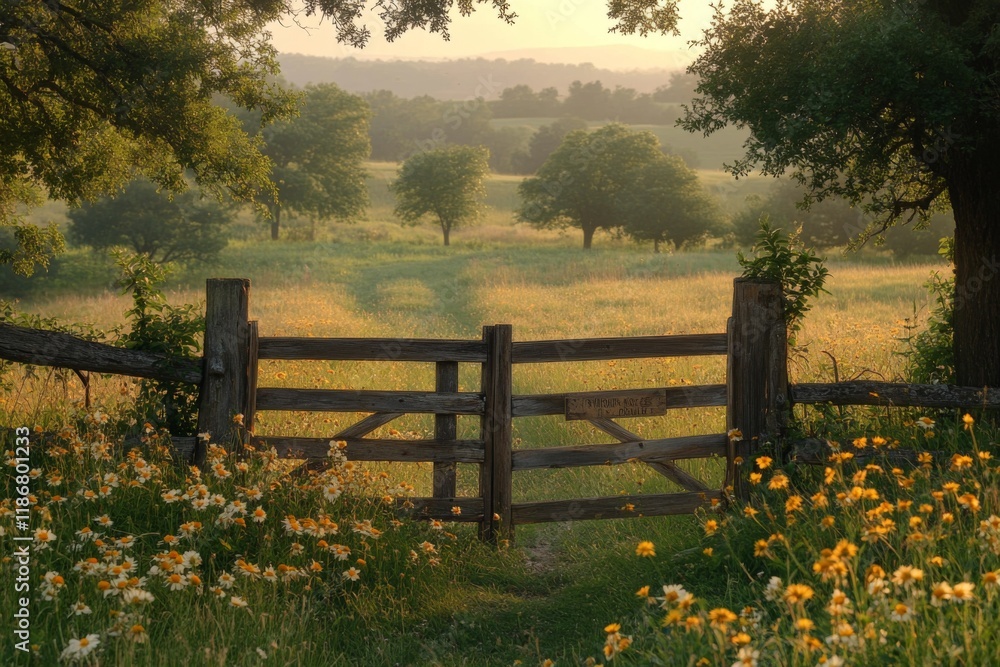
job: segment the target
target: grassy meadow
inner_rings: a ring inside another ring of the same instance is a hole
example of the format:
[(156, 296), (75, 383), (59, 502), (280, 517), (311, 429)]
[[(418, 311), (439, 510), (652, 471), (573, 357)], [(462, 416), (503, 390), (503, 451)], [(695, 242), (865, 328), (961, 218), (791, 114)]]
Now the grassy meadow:
[[(773, 645), (763, 628), (731, 642), (738, 625), (709, 619), (708, 609), (752, 606), (769, 580), (758, 571), (785, 577), (802, 563), (794, 558), (752, 565), (742, 558), (766, 522), (706, 529), (706, 516), (668, 517), (518, 527), (515, 544), (498, 551), (478, 545), (468, 524), (397, 525), (378, 498), (400, 492), (430, 495), (430, 464), (337, 464), (321, 476), (298, 482), (262, 452), (243, 464), (218, 452), (214, 463), (232, 475), (184, 471), (167, 461), (152, 431), (141, 454), (115, 450), (113, 432), (104, 450), (100, 416), (122, 412), (134, 390), (133, 382), (114, 377), (94, 378), (91, 418), (83, 416), (79, 381), (42, 368), (30, 374), (14, 369), (0, 398), (0, 416), (7, 422), (65, 431), (55, 448), (36, 461), (37, 522), (58, 536), (50, 548), (39, 552), (34, 576), (56, 571), (63, 584), (42, 583), (56, 592), (35, 606), (37, 651), (22, 664), (54, 664), (71, 640), (95, 632), (104, 648), (91, 654), (80, 648), (65, 660), (96, 664), (483, 665), (595, 664), (613, 658), (626, 664), (696, 664), (731, 665), (745, 645), (762, 651)], [(662, 254), (604, 234), (585, 253), (575, 232), (541, 232), (511, 222), (518, 178), (498, 176), (489, 181), (489, 210), (479, 226), (454, 233), (452, 248), (443, 248), (435, 227), (401, 228), (391, 217), (391, 198), (386, 187), (395, 165), (372, 164), (372, 208), (366, 223), (331, 226), (314, 241), (238, 239), (211, 265), (194, 266), (172, 276), (166, 290), (171, 303), (198, 303), (207, 277), (248, 277), (252, 282), (250, 310), (263, 335), (479, 338), (483, 324), (512, 323), (515, 340), (724, 332), (737, 265), (732, 250)], [(828, 287), (807, 316), (791, 366), (792, 381), (831, 381), (838, 378), (899, 378), (907, 319), (928, 305), (922, 284), (939, 263), (896, 264), (872, 251), (852, 258), (831, 257)], [(724, 382), (722, 357), (516, 366), (514, 393), (636, 388)], [(108, 288), (113, 271), (85, 250), (74, 250), (18, 304), (19, 310), (110, 328), (120, 324), (130, 301)], [(432, 390), (434, 365), (402, 362), (261, 362), (261, 386)], [(184, 585), (175, 591), (163, 571), (147, 575), (155, 601), (121, 612), (120, 597), (99, 594), (98, 581), (114, 581), (105, 569), (92, 578), (73, 570), (79, 559), (71, 544), (104, 563), (120, 563), (126, 548), (96, 547), (76, 532), (109, 515), (105, 540), (136, 536), (135, 577), (163, 554), (197, 549), (203, 562), (181, 569)], [(617, 466), (523, 472), (514, 476), (515, 501), (673, 491), (673, 484), (638, 462)], [(671, 605), (654, 599), (661, 584), (680, 584), (706, 605), (703, 637), (679, 629), (677, 649), (648, 611)], [(584, 423), (546, 417), (515, 420), (516, 449), (609, 441)], [(627, 420), (625, 426), (645, 437), (721, 432), (724, 409), (675, 410), (665, 417)], [(260, 414), (257, 433), (328, 437), (363, 415), (289, 412)], [(858, 410), (852, 427), (870, 435), (899, 432), (904, 443), (924, 442), (911, 414)], [(807, 520), (786, 522), (778, 510), (772, 513), (788, 541), (802, 540), (798, 553), (837, 543)], [(330, 531), (288, 529), (286, 514), (340, 521), (339, 539), (352, 550), (350, 562), (340, 561)], [(192, 504), (203, 483), (209, 496), (267, 510), (261, 523), (233, 509), (199, 514)], [(375, 432), (375, 438), (427, 437), (434, 429), (431, 417), (406, 416)], [(844, 652), (828, 643), (800, 655), (790, 648), (767, 664), (802, 665)], [(683, 466), (712, 485), (722, 483), (720, 461), (682, 461)], [(476, 469), (460, 465), (459, 495), (475, 495)], [(206, 527), (176, 545), (166, 538), (200, 516)], [(460, 391), (478, 390), (479, 368), (461, 364)], [(862, 520), (845, 509), (845, 539), (860, 540)], [(10, 552), (11, 512), (0, 512), (0, 543)], [(270, 584), (259, 570), (282, 564), (288, 581)], [(476, 418), (459, 417), (459, 437), (477, 437)], [(154, 477), (139, 483), (138, 457), (157, 468)], [(78, 485), (99, 490), (95, 501), (77, 501)], [(923, 469), (919, 493), (932, 493), (931, 469)], [(118, 474), (121, 484), (100, 496), (107, 474)], [(637, 543), (655, 544), (656, 557), (637, 556)], [(891, 548), (871, 542), (888, 570)], [(191, 495), (177, 504), (163, 496), (173, 488)], [(226, 572), (235, 572), (236, 584), (217, 593)], [(348, 530), (367, 519), (381, 531)], [(94, 613), (75, 614), (73, 603), (86, 603)], [(345, 488), (343, 498), (329, 498), (331, 485)], [(6, 609), (13, 604), (8, 586), (0, 596)], [(10, 638), (3, 637), (0, 652), (11, 655)], [(961, 429), (952, 435), (951, 448), (960, 448)], [(361, 574), (357, 582), (346, 574), (349, 565)], [(804, 424), (813, 429), (816, 415), (810, 411)]]

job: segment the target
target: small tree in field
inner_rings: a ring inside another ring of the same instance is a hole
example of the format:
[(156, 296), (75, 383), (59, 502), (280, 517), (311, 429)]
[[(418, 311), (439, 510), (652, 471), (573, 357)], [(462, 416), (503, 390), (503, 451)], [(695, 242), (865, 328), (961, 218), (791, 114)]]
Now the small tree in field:
[(622, 225), (618, 204), (622, 194), (639, 168), (655, 162), (662, 156), (657, 137), (649, 132), (635, 132), (620, 124), (611, 124), (589, 133), (582, 130), (570, 132), (533, 177), (524, 180), (518, 188), (523, 204), (517, 212), (519, 219), (540, 228), (579, 227), (583, 232), (583, 248), (589, 250), (596, 229), (616, 229)]
[(485, 180), (489, 171), (488, 163), (489, 151), (483, 147), (461, 146), (448, 146), (443, 148), (414, 154), (403, 163), (391, 188), (397, 199), (395, 213), (404, 224), (417, 225), (425, 215), (430, 214), (436, 218), (441, 228), (445, 247), (450, 245), (450, 232), (456, 227), (468, 224), (479, 217), (485, 192)]
[(696, 172), (686, 166), (682, 158), (674, 155), (663, 155), (638, 168), (619, 198), (620, 221), (625, 232), (638, 241), (653, 241), (655, 252), (659, 252), (660, 243), (671, 243), (677, 248), (701, 244), (710, 234), (720, 234), (723, 230), (724, 221), (715, 201), (700, 185)]
[(282, 210), (287, 209), (313, 218), (313, 230), (316, 220), (340, 219), (347, 222), (362, 216), (368, 204), (368, 193), (363, 162), (370, 156), (371, 146), (368, 131), (370, 111), (367, 104), (361, 97), (347, 93), (333, 83), (306, 86), (299, 116), (263, 129), (263, 151), (273, 162), (272, 179), (278, 195), (266, 201), (271, 217), (271, 239), (278, 240)]
[(211, 260), (228, 244), (224, 229), (231, 220), (231, 212), (213, 198), (202, 197), (197, 191), (188, 190), (171, 198), (150, 181), (141, 179), (132, 182), (115, 198), (105, 198), (69, 211), (69, 236), (77, 242), (100, 250), (118, 246), (125, 246), (157, 263), (165, 263), (173, 261)]

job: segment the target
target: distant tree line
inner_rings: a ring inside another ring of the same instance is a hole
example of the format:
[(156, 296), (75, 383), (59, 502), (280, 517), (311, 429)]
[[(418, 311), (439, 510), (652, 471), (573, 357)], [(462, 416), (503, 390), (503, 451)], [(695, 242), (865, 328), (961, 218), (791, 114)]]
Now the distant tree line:
[(371, 159), (378, 161), (402, 161), (415, 153), (431, 151), (450, 145), (483, 146), (489, 150), (489, 166), (492, 171), (503, 173), (515, 173), (513, 155), (526, 146), (532, 133), (528, 128), (494, 128), (490, 121), (494, 117), (491, 108), (483, 98), (460, 101), (443, 101), (427, 96), (405, 99), (385, 90), (368, 93), (363, 96), (372, 111), (369, 131), (371, 142)]
[[(614, 121), (633, 124), (669, 124), (677, 119), (676, 101), (687, 101), (695, 84), (688, 75), (675, 74), (670, 81), (651, 94), (620, 86), (606, 89), (600, 81), (572, 83), (564, 99), (556, 88), (549, 87), (536, 92), (528, 85), (516, 85), (504, 89), (497, 100), (488, 100), (482, 96), (463, 101), (442, 101), (426, 95), (404, 99), (387, 90), (372, 91), (363, 96), (370, 108), (371, 159), (379, 161), (402, 161), (415, 153), (434, 150), (451, 145), (483, 146), (489, 150), (489, 168), (497, 173), (533, 174), (570, 131), (587, 127), (588, 122)], [(552, 122), (532, 132), (528, 127), (496, 127), (491, 120), (513, 118), (553, 118)], [(690, 167), (696, 159), (691, 155), (683, 155)]]
[(442, 100), (466, 99), (473, 93), (472, 89), (482, 81), (495, 88), (494, 96), (504, 87), (519, 83), (528, 85), (537, 90), (551, 87), (564, 91), (573, 80), (588, 81), (600, 80), (609, 87), (622, 86), (648, 93), (667, 82), (671, 72), (668, 68), (658, 69), (659, 61), (651, 61), (648, 69), (626, 71), (605, 69), (589, 63), (543, 63), (528, 58), (516, 59), (457, 58), (440, 61), (375, 60), (346, 57), (334, 58), (285, 53), (279, 53), (281, 76), (292, 84), (302, 87), (310, 83), (335, 83), (346, 91), (358, 94), (384, 89), (404, 98), (426, 95)]
[(536, 92), (526, 85), (518, 85), (503, 89), (498, 100), (491, 101), (489, 105), (496, 118), (528, 118), (570, 116), (590, 121), (615, 121), (633, 124), (666, 124), (674, 122), (677, 118), (676, 108), (659, 100), (657, 95), (662, 99), (668, 87), (663, 87), (655, 93), (639, 93), (635, 89), (619, 86), (612, 88), (606, 87), (599, 81), (586, 82), (574, 81), (569, 87), (567, 96), (561, 100), (555, 88), (546, 88)]

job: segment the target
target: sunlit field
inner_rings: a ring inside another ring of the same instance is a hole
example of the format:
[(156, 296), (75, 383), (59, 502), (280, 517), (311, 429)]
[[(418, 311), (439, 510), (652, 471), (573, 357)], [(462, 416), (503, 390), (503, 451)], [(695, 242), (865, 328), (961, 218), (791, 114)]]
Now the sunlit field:
[[(438, 665), (583, 664), (588, 658), (646, 665), (654, 654), (675, 665), (695, 636), (659, 637), (642, 623), (658, 624), (671, 605), (654, 599), (661, 584), (680, 583), (706, 606), (740, 609), (760, 597), (769, 576), (798, 577), (791, 565), (743, 565), (739, 535), (731, 548), (705, 539), (706, 515), (518, 527), (513, 545), (500, 551), (477, 544), (474, 525), (395, 524), (381, 495), (430, 495), (431, 464), (361, 464), (345, 475), (341, 467), (303, 483), (259, 452), (244, 471), (232, 458), (217, 458), (233, 478), (205, 473), (202, 481), (168, 461), (158, 445), (122, 450), (108, 432), (108, 458), (90, 458), (87, 447), (101, 441), (100, 415), (117, 415), (134, 395), (134, 382), (116, 377), (93, 378), (91, 410), (84, 411), (79, 379), (42, 368), (7, 373), (0, 411), (5, 421), (63, 433), (55, 454), (36, 461), (39, 522), (57, 537), (39, 556), (34, 577), (62, 578), (53, 599), (38, 602), (36, 664), (51, 664), (70, 647), (92, 664), (277, 664)], [(166, 288), (171, 304), (203, 301), (205, 277), (251, 278), (251, 318), (259, 321), (261, 335), (369, 337), (479, 338), (485, 324), (510, 323), (516, 340), (722, 332), (731, 307), (732, 281), (740, 270), (730, 249), (654, 255), (649, 247), (599, 235), (591, 252), (579, 250), (578, 232), (541, 232), (510, 222), (518, 178), (494, 177), (489, 185), (492, 208), (480, 226), (457, 232), (446, 249), (435, 227), (402, 228), (392, 220), (389, 193), (378, 194), (395, 165), (374, 165), (370, 219), (358, 226), (334, 225), (316, 241), (235, 241), (212, 266), (196, 266), (172, 277)], [(794, 381), (899, 378), (909, 317), (926, 315), (925, 279), (938, 263), (896, 264), (868, 250), (859, 257), (830, 259), (828, 289), (807, 316), (789, 367)], [(722, 356), (628, 361), (522, 365), (514, 370), (515, 394), (721, 383), (726, 379)], [(19, 302), (20, 310), (108, 329), (121, 325), (130, 300), (114, 292), (87, 253), (75, 249), (75, 261)], [(266, 362), (260, 366), (261, 386), (433, 390), (434, 365), (402, 362)], [(514, 502), (675, 491), (679, 488), (639, 462), (621, 465), (514, 473)], [(123, 586), (147, 591), (156, 599), (119, 617), (124, 597), (106, 596), (98, 583), (117, 579), (84, 575), (74, 568), (83, 556), (119, 565), (128, 552), (113, 545), (136, 538), (133, 575), (148, 582)], [(606, 442), (610, 438), (581, 422), (541, 416), (514, 420), (515, 449)], [(269, 411), (258, 415), (258, 434), (330, 437), (364, 415)], [(723, 408), (674, 410), (664, 417), (626, 420), (623, 425), (645, 437), (716, 433), (725, 428)], [(715, 629), (705, 615), (706, 664), (733, 664), (742, 645), (730, 641), (739, 624)], [(187, 584), (174, 590), (164, 574), (147, 572), (165, 553), (198, 550), (202, 564), (181, 568)], [(407, 416), (379, 429), (372, 437), (425, 438), (434, 432), (430, 416)], [(811, 520), (781, 525), (786, 540), (833, 548), (827, 534), (800, 533)], [(681, 465), (714, 487), (722, 483), (720, 460), (682, 461)], [(911, 414), (882, 418), (859, 408), (857, 421), (915, 433)], [(339, 533), (288, 530), (287, 515), (339, 522)], [(136, 489), (136, 470), (116, 467), (139, 456), (156, 466), (156, 475)], [(199, 482), (222, 504), (202, 517), (192, 505)], [(477, 495), (477, 469), (459, 465), (459, 495)], [(460, 391), (479, 390), (479, 366), (460, 364)], [(192, 521), (202, 521), (205, 532), (174, 546), (170, 538)], [(792, 647), (775, 664), (817, 664), (823, 647), (801, 659)], [(106, 533), (103, 547), (87, 542), (76, 552), (83, 526)], [(459, 438), (478, 436), (478, 418), (459, 417)], [(97, 633), (102, 649), (90, 653), (69, 641)], [(283, 565), (289, 581), (270, 584), (262, 572)], [(351, 528), (367, 519), (377, 528), (378, 539)], [(345, 489), (342, 497), (323, 496), (334, 477)], [(163, 498), (171, 489), (190, 496), (177, 505)], [(657, 556), (637, 556), (636, 546), (652, 542)], [(118, 475), (118, 485), (100, 495), (107, 474)], [(79, 483), (99, 494), (93, 501), (81, 499)], [(648, 584), (655, 607), (634, 594)], [(228, 512), (245, 523), (210, 523)], [(260, 504), (267, 517), (257, 524), (251, 514)], [(94, 522), (105, 514), (114, 522), (104, 530)], [(229, 572), (236, 586), (216, 591)], [(845, 527), (846, 539), (860, 540), (856, 528)], [(350, 547), (349, 562), (332, 545)], [(807, 425), (817, 415), (798, 408)], [(78, 601), (93, 612), (73, 614)]]

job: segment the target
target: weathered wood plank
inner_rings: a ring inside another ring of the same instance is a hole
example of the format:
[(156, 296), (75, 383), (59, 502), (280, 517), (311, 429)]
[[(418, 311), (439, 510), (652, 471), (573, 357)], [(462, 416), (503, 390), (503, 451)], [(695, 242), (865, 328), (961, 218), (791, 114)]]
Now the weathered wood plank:
[(273, 388), (264, 387), (257, 390), (257, 410), (353, 412), (374, 412), (483, 414), (483, 396), (475, 393), (459, 393), (403, 391), (365, 391)]
[(346, 456), (351, 461), (388, 461), (421, 462), (441, 461), (471, 463), (481, 463), (483, 459), (483, 443), (479, 440), (455, 440), (449, 441), (427, 440), (394, 440), (351, 438), (332, 438), (269, 436), (258, 436), (253, 439), (254, 446), (268, 448), (273, 446), (282, 458), (327, 458), (330, 440), (342, 440), (347, 443)]
[[(335, 441), (350, 438), (362, 438), (378, 428), (390, 422), (404, 413), (374, 413), (337, 433), (328, 439)], [(329, 465), (329, 460), (325, 458), (313, 459), (308, 460), (292, 472), (293, 476), (307, 475), (311, 470), (318, 472), (326, 469)]]
[(83, 371), (124, 375), (169, 381), (178, 381), (199, 385), (202, 379), (202, 359), (171, 357), (144, 351), (132, 350), (86, 340), (65, 333), (40, 330), (0, 323), (0, 358), (25, 364), (60, 367)]
[(785, 460), (785, 453), (783, 449), (783, 435), (787, 425), (789, 405), (788, 397), (787, 342), (787, 329), (783, 315), (781, 319), (774, 322), (770, 333), (768, 369), (768, 397), (766, 425), (767, 432), (773, 436), (777, 449), (777, 458), (780, 462)]
[(512, 326), (505, 324), (497, 324), (495, 328), (493, 343), (487, 350), (488, 359), (495, 369), (493, 376), (494, 385), (487, 399), (492, 402), (492, 425), (491, 436), (493, 443), (493, 480), (492, 487), (494, 516), (499, 515), (499, 523), (494, 528), (494, 532), (500, 539), (513, 539), (513, 526), (511, 513), (512, 503), (512, 443), (513, 435), (512, 412)]
[(176, 458), (190, 463), (193, 459), (196, 446), (197, 437), (193, 436), (171, 436), (171, 442), (172, 446), (176, 453)]
[(513, 470), (544, 468), (558, 468), (618, 464), (633, 460), (703, 458), (726, 455), (726, 434), (714, 434), (602, 444), (590, 444), (519, 450), (513, 451)]
[(481, 363), (485, 358), (485, 348), (481, 340), (406, 339), (402, 338), (322, 338), (266, 337), (260, 339), (260, 359), (315, 360), (407, 361), (457, 361)]
[(742, 434), (742, 440), (734, 443), (730, 466), (740, 473), (731, 475), (735, 494), (739, 499), (747, 499), (749, 488), (745, 472), (749, 466), (737, 467), (741, 461), (746, 462), (766, 428), (771, 340), (771, 334), (776, 323), (782, 320), (782, 299), (780, 283), (757, 279), (739, 278), (734, 281), (732, 322), (729, 338), (729, 358), (730, 370), (728, 375), (729, 417), (728, 429), (738, 429)]
[(499, 324), (483, 327), (483, 340), (487, 351), (486, 360), (482, 366), (482, 388), (485, 399), (485, 407), (481, 423), (481, 436), (484, 443), (484, 461), (480, 471), (480, 496), (484, 500), (483, 519), (480, 524), (479, 537), (485, 541), (495, 542), (499, 539), (513, 537), (513, 526), (510, 515), (512, 500), (512, 354), (513, 340), (511, 325)]
[(628, 390), (608, 393), (601, 397), (570, 397), (566, 398), (565, 417), (567, 421), (575, 420), (659, 416), (667, 413), (666, 389), (651, 389), (649, 390)]
[[(433, 496), (437, 498), (445, 498), (457, 496), (456, 464), (452, 462), (434, 462), (433, 467), (433, 476), (432, 480)], [(438, 361), (435, 367), (435, 391), (440, 392), (453, 393), (459, 390), (459, 375), (458, 362), (452, 361)], [(452, 414), (435, 414), (435, 439), (445, 441), (455, 440), (457, 436), (457, 416)]]
[[(616, 395), (627, 394), (631, 390), (613, 391), (576, 392), (556, 394), (516, 395), (512, 398), (513, 417), (539, 416), (565, 414), (565, 399), (575, 397), (599, 397), (603, 394), (612, 394)], [(669, 387), (658, 389), (666, 392), (667, 408), (713, 407), (726, 405), (726, 385), (719, 384)], [(637, 396), (650, 390), (635, 390)]]
[(611, 338), (572, 339), (516, 342), (513, 348), (513, 363), (537, 363), (684, 356), (721, 355), (726, 353), (726, 335), (714, 334), (705, 334)]
[(589, 420), (593, 426), (622, 442), (627, 442), (642, 441), (641, 437), (610, 419), (601, 418), (599, 419), (593, 419)]
[(968, 409), (983, 408), (1000, 409), (1000, 388), (978, 388), (947, 385), (923, 385), (866, 381), (853, 381), (836, 383), (801, 383), (791, 385), (790, 392), (793, 403), (829, 403), (835, 405), (866, 405), (937, 408), (963, 408)]
[[(656, 471), (687, 490), (701, 492), (710, 490), (708, 486), (682, 469), (669, 459), (644, 459), (645, 463)], [(639, 441), (639, 436), (609, 419), (595, 419), (590, 422), (594, 426), (622, 442)]]
[[(248, 317), (250, 281), (246, 279), (208, 279), (206, 283), (206, 327), (204, 341), (204, 370), (199, 399), (198, 433), (209, 433), (212, 442), (229, 447), (234, 439), (243, 441), (244, 429), (234, 421), (234, 416), (244, 411), (249, 403), (249, 377), (248, 372), (249, 350), (249, 321)], [(195, 462), (200, 466), (204, 461), (205, 449), (200, 439), (196, 445)]]
[(257, 320), (253, 320), (248, 323), (248, 351), (247, 374), (247, 388), (246, 392), (247, 404), (244, 411), (246, 428), (251, 432), (255, 431), (256, 409), (256, 392), (259, 376), (259, 328)]
[[(494, 458), (494, 450), (491, 432), (493, 428), (492, 415), (493, 404), (491, 400), (484, 400), (484, 411), (480, 419), (480, 436), (484, 443), (484, 461), (479, 467), (479, 496), (483, 503), (483, 512), (477, 533), (480, 540), (489, 541), (495, 540), (493, 516), (492, 469)], [(495, 372), (488, 358), (484, 358), (481, 368), (481, 379), (480, 384), (484, 397), (487, 392), (492, 390)], [(482, 329), (482, 338), (485, 350), (493, 346), (494, 326), (484, 325)]]
[[(444, 521), (469, 522), (480, 522), (483, 518), (483, 502), (481, 498), (458, 497), (442, 498), (415, 497), (396, 499), (397, 511), (414, 519), (436, 519)], [(453, 510), (456, 506), (460, 511), (456, 514)]]
[(687, 514), (694, 512), (697, 508), (710, 504), (713, 500), (722, 501), (722, 491), (710, 491), (667, 494), (633, 495), (554, 501), (548, 501), (514, 504), (512, 513), (515, 525), (529, 523), (620, 518), (635, 518), (664, 515)]
[(346, 428), (334, 435), (331, 439), (336, 440), (351, 438), (362, 438), (378, 428), (405, 414), (400, 412), (378, 412), (368, 416), (356, 423)]
[[(742, 468), (738, 468), (735, 464), (736, 455), (735, 440), (730, 438), (727, 433), (726, 457), (727, 463), (724, 475), (723, 488), (728, 490), (734, 488), (736, 476), (741, 472)], [(726, 424), (728, 430), (733, 422), (733, 401), (731, 395), (733, 388), (731, 379), (733, 375), (733, 355), (727, 355), (726, 362)], [(727, 320), (727, 335), (731, 341), (733, 337), (733, 319), (731, 315)]]

